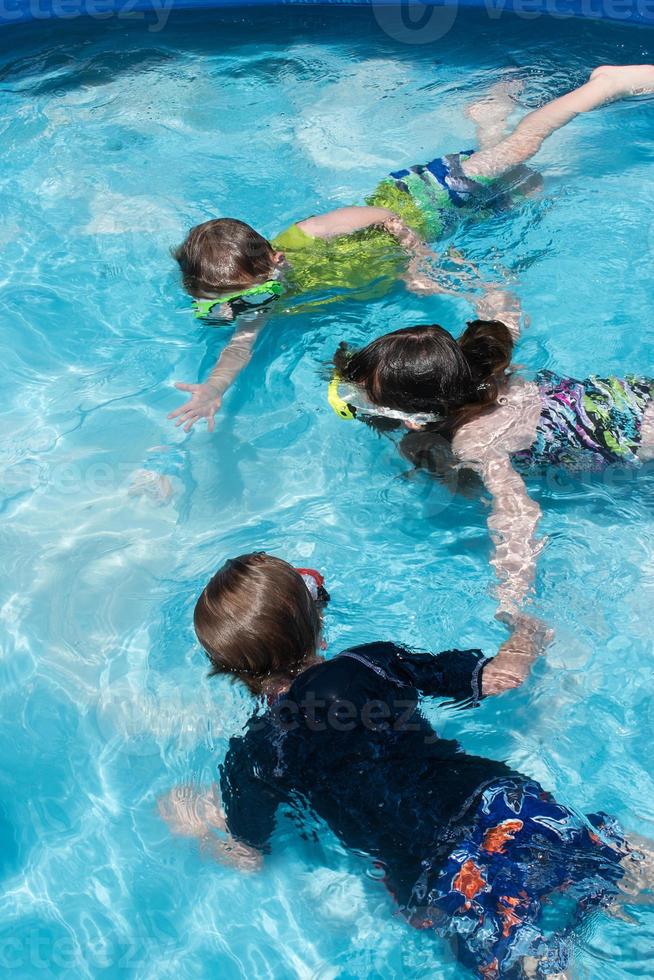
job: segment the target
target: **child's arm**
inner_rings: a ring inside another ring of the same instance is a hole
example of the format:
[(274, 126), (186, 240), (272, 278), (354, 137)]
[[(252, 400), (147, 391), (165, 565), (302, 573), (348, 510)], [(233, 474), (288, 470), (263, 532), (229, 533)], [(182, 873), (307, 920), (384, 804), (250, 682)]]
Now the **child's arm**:
[(483, 295), (476, 301), (476, 313), (479, 320), (498, 320), (505, 324), (509, 330), (515, 343), (520, 338), (523, 320), (523, 313), (519, 297), (515, 294), (494, 285), (489, 285), (484, 288)]
[(488, 519), (488, 525), (494, 545), (494, 554), (491, 561), (499, 581), (497, 592), (499, 603), (497, 618), (510, 620), (518, 614), (535, 578), (536, 561), (543, 544), (535, 536), (541, 513), (540, 505), (529, 497), (524, 481), (514, 468), (508, 455), (493, 454), (481, 464), (480, 471), (484, 484), (492, 495), (491, 512)]
[(437, 271), (441, 259), (397, 214), (385, 208), (362, 206), (351, 206), (342, 208), (298, 222), (298, 227), (311, 237), (326, 240), (374, 227), (382, 229), (395, 238), (410, 260), (402, 279), (410, 290), (421, 293), (446, 293), (459, 294), (472, 280), (470, 273), (465, 270), (466, 262), (460, 257), (453, 261), (459, 266), (458, 272), (449, 272), (447, 276), (438, 276)]
[(624, 97), (654, 90), (654, 65), (637, 65), (633, 66), (603, 66), (595, 70), (586, 84), (530, 113), (519, 123), (514, 132), (495, 146), (476, 152), (462, 164), (464, 172), (469, 177), (497, 177), (534, 156), (546, 138), (566, 124), (579, 114), (588, 112), (604, 104)]
[(520, 614), (512, 620), (512, 634), (500, 648), (497, 655), (485, 665), (483, 670), (482, 691), (484, 696), (497, 695), (521, 685), (528, 677), (534, 662), (545, 650), (552, 638), (552, 633), (540, 619)]
[(251, 359), (253, 347), (257, 337), (268, 317), (268, 312), (262, 312), (238, 325), (230, 342), (224, 349), (211, 373), (205, 382), (197, 384), (175, 382), (176, 389), (191, 393), (189, 401), (185, 405), (167, 415), (169, 419), (177, 419), (176, 426), (184, 426), (184, 431), (188, 432), (196, 422), (203, 418), (207, 419), (208, 431), (213, 433), (215, 426), (215, 413), (220, 407), (224, 394)]
[(326, 240), (337, 237), (351, 234), (373, 227), (382, 228), (398, 239), (406, 233), (413, 234), (395, 213), (385, 208), (362, 206), (350, 206), (336, 209), (321, 215), (314, 216), (299, 222), (297, 226), (306, 234), (311, 237)]
[(385, 208), (364, 206), (350, 206), (312, 217), (298, 223), (298, 227), (311, 237), (326, 240), (345, 235), (353, 234), (359, 231), (374, 227), (382, 229), (396, 239), (400, 245), (410, 256), (425, 255), (437, 258), (421, 238), (395, 213)]
[(258, 850), (235, 840), (227, 830), (226, 821), (218, 788), (214, 785), (201, 789), (192, 785), (181, 785), (175, 787), (158, 801), (158, 811), (172, 833), (197, 840), (202, 851), (207, 853), (220, 863), (239, 870), (248, 872), (257, 870), (261, 867), (263, 856)]

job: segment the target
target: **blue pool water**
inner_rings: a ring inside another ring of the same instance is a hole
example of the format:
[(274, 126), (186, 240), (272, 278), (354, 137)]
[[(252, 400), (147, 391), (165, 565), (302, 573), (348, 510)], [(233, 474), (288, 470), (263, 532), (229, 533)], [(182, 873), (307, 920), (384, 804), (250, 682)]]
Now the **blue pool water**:
[[(210, 781), (249, 708), (241, 692), (208, 680), (191, 628), (191, 609), (205, 579), (226, 556), (260, 547), (323, 570), (334, 599), (326, 620), (329, 649), (381, 636), (429, 649), (479, 645), (491, 653), (504, 635), (494, 616), (484, 505), (407, 473), (393, 446), (361, 426), (341, 423), (326, 406), (324, 367), (342, 338), (358, 343), (403, 324), (438, 321), (456, 331), (471, 313), (464, 301), (410, 296), (401, 287), (373, 303), (342, 302), (270, 322), (251, 364), (225, 403), (214, 435), (175, 431), (165, 414), (180, 404), (173, 380), (195, 381), (209, 370), (225, 336), (193, 321), (168, 252), (190, 225), (217, 213), (241, 216), (270, 236), (301, 216), (361, 198), (388, 169), (468, 146), (473, 133), (462, 109), (500, 75), (525, 79), (522, 106), (533, 106), (583, 80), (595, 63), (654, 60), (654, 33), (598, 24), (498, 19), (460, 14), (453, 28), (433, 45), (407, 45), (379, 30), (370, 12), (297, 11), (176, 17), (158, 34), (128, 22), (49, 24), (0, 32), (0, 335), (2, 375), (0, 742), (0, 976), (75, 978), (446, 978), (462, 976), (445, 945), (403, 926), (365, 858), (346, 853), (326, 829), (309, 842), (282, 821), (266, 870), (247, 878), (203, 861), (186, 841), (171, 838), (156, 814), (156, 798), (180, 780)], [(653, 697), (654, 483), (640, 480), (535, 483), (546, 536), (535, 608), (556, 629), (556, 642), (524, 688), (470, 713), (434, 710), (439, 729), (475, 752), (510, 761), (579, 811), (609, 810), (630, 830), (654, 837)], [(654, 370), (654, 100), (618, 104), (577, 121), (550, 141), (539, 156), (545, 194), (514, 213), (458, 232), (453, 240), (487, 272), (512, 270), (532, 325), (517, 354), (528, 370), (546, 367), (573, 374)], [(632, 923), (600, 917), (578, 937), (578, 977), (653, 977), (654, 912), (634, 909)], [(160, 496), (131, 494), (134, 473), (147, 467), (166, 477)]]

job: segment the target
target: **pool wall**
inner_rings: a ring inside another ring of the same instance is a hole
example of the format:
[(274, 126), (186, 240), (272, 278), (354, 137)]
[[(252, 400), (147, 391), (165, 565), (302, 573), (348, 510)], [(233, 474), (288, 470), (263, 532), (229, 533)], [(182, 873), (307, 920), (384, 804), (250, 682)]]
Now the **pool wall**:
[(70, 20), (84, 16), (99, 20), (117, 17), (128, 19), (132, 15), (149, 12), (156, 17), (176, 9), (208, 9), (284, 5), (373, 7), (402, 6), (408, 19), (414, 21), (422, 16), (429, 17), (426, 7), (471, 8), (485, 9), (492, 20), (499, 20), (504, 14), (509, 13), (526, 20), (547, 16), (562, 20), (574, 17), (654, 26), (654, 0), (427, 0), (423, 3), (405, 0), (399, 6), (396, 0), (0, 0), (0, 26), (27, 21), (51, 19)]

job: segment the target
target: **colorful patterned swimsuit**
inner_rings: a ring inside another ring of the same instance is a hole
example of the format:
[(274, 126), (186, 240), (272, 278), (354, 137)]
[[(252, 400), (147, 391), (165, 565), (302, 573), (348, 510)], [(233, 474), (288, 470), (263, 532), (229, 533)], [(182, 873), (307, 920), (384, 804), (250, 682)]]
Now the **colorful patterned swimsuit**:
[[(516, 974), (525, 955), (538, 959), (536, 976), (545, 977), (565, 971), (573, 948), (573, 931), (587, 912), (607, 906), (619, 892), (617, 884), (624, 873), (619, 861), (630, 853), (638, 861), (639, 857), (629, 848), (616, 821), (602, 813), (590, 815), (585, 820), (557, 802), (534, 781), (522, 778), (502, 779), (485, 788), (473, 813), (470, 829), (457, 844), (443, 865), (439, 860), (434, 869), (427, 860), (405, 913), (413, 927), (432, 930), (455, 941), (459, 959), (481, 980), (496, 980)], [(548, 923), (543, 922), (545, 904)]]
[(593, 376), (582, 381), (560, 376), (550, 371), (541, 371), (535, 379), (540, 391), (542, 410), (535, 441), (531, 447), (511, 456), (517, 469), (527, 474), (541, 473), (553, 467), (560, 467), (573, 472), (600, 472), (610, 465), (638, 466), (642, 424), (645, 412), (654, 399), (654, 379), (633, 376), (600, 378)]

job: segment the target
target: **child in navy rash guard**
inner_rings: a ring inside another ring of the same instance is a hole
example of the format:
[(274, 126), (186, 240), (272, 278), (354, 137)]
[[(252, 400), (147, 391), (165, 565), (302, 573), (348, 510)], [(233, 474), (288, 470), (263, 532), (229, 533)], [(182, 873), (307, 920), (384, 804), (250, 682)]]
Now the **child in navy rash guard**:
[[(353, 647), (326, 661), (319, 656), (322, 607), (329, 597), (319, 574), (258, 553), (229, 561), (206, 586), (195, 608), (195, 628), (216, 673), (240, 679), (260, 701), (243, 734), (232, 739), (219, 777), (224, 811), (212, 792), (204, 823), (193, 807), (194, 830), (170, 801), (161, 810), (177, 831), (211, 840), (214, 855), (251, 870), (269, 849), (279, 813), (301, 820), (310, 813), (322, 819), (348, 848), (368, 854), (385, 871), (386, 884), (411, 925), (454, 939), (460, 960), (478, 977), (551, 976), (566, 968), (571, 931), (581, 914), (614, 901), (628, 874), (646, 858), (629, 847), (614, 821), (601, 814), (584, 819), (559, 803), (533, 780), (497, 761), (464, 753), (457, 742), (440, 738), (420, 709), (420, 696), (441, 697), (465, 706), (520, 684), (537, 654), (538, 634), (526, 619), (493, 659), (476, 650), (415, 653), (387, 641)], [(564, 892), (567, 903), (554, 935), (545, 934), (541, 905)], [(211, 836), (215, 827), (228, 835), (220, 844)]]

